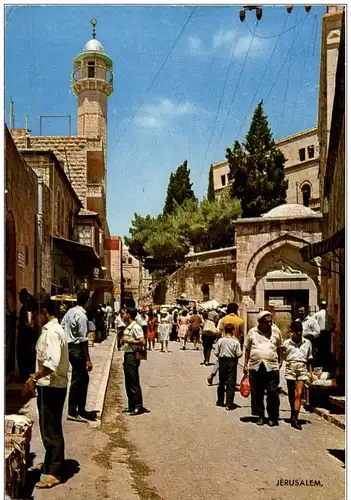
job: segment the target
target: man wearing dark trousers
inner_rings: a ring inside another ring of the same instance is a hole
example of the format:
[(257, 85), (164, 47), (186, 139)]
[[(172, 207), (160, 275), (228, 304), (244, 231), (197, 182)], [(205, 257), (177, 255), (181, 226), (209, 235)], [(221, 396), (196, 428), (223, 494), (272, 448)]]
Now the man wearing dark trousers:
[(144, 334), (141, 326), (136, 323), (135, 319), (138, 313), (136, 308), (127, 308), (124, 318), (124, 323), (127, 325), (124, 331), (122, 352), (124, 351), (124, 366), (125, 385), (128, 401), (128, 409), (123, 411), (132, 415), (139, 415), (147, 411), (143, 406), (142, 394), (139, 376), (139, 371), (140, 359), (138, 359), (138, 352), (145, 343)]
[(68, 403), (68, 414), (67, 419), (79, 422), (87, 422), (91, 417), (85, 408), (89, 382), (89, 373), (93, 367), (89, 354), (88, 343), (88, 321), (85, 309), (88, 305), (89, 299), (89, 294), (85, 291), (80, 291), (77, 296), (77, 305), (69, 310), (64, 317), (61, 324), (65, 331), (68, 343), (69, 356), (69, 360), (72, 367), (72, 375)]
[(282, 350), (282, 338), (280, 330), (276, 326), (272, 324), (272, 314), (268, 311), (261, 311), (257, 316), (258, 326), (253, 328), (248, 332), (245, 347), (245, 360), (244, 373), (250, 372), (251, 398), (251, 407), (253, 415), (258, 415), (257, 425), (264, 425), (264, 391), (267, 390), (267, 411), (269, 419), (268, 424), (271, 427), (278, 426), (279, 410), (279, 404), (280, 404), (278, 392), (279, 380), (279, 370), (281, 362)]
[(42, 489), (52, 488), (61, 482), (64, 462), (64, 440), (62, 426), (62, 414), (67, 390), (68, 372), (69, 365), (67, 343), (65, 333), (54, 316), (55, 303), (48, 297), (38, 297), (38, 306), (35, 317), (38, 326), (42, 328), (41, 333), (36, 345), (37, 356), (35, 373), (27, 380), (24, 390), (24, 395), (38, 391), (37, 403), (38, 407), (40, 432), (45, 450), (45, 459), (43, 464), (39, 464), (35, 467), (42, 470), (43, 477), (35, 486)]

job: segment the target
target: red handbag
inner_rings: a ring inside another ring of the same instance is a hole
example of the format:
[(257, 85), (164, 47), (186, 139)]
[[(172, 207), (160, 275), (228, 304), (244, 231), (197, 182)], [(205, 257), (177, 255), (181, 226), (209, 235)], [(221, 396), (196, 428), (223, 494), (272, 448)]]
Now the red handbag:
[(249, 379), (249, 376), (246, 374), (244, 374), (240, 384), (240, 393), (242, 397), (246, 398), (250, 396), (251, 390)]

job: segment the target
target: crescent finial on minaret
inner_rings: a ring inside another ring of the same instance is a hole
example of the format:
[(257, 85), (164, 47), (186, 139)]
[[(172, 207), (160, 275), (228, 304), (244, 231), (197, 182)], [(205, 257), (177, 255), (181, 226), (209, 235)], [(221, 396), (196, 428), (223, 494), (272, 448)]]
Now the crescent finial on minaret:
[(96, 31), (95, 27), (97, 23), (97, 20), (95, 19), (93, 19), (90, 21), (92, 25), (92, 36), (94, 40), (96, 36)]

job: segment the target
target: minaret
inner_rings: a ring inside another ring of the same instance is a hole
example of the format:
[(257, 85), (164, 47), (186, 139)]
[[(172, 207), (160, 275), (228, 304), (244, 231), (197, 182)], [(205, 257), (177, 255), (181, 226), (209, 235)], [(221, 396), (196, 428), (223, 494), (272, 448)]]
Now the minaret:
[(95, 38), (96, 34), (95, 26), (98, 22), (95, 19), (91, 20), (92, 28), (92, 39), (86, 43), (81, 53), (74, 58), (74, 69), (72, 75), (72, 87), (73, 91), (78, 98), (77, 101), (78, 110), (77, 115), (77, 135), (87, 137), (100, 137), (106, 145), (107, 117), (107, 99), (111, 94), (113, 90), (113, 82), (112, 61), (105, 53), (102, 44)]

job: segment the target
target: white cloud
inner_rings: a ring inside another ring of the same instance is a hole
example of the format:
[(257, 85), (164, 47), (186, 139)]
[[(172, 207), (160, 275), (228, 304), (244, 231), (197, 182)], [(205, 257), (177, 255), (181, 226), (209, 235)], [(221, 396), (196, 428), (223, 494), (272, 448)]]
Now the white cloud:
[(176, 102), (166, 98), (160, 100), (157, 104), (149, 104), (144, 106), (139, 114), (134, 120), (137, 125), (151, 129), (157, 128), (179, 117), (187, 115), (191, 115), (195, 113), (197, 109), (195, 105), (189, 101), (180, 102)]
[(190, 51), (199, 51), (199, 50), (202, 46), (202, 42), (200, 38), (196, 36), (189, 36), (188, 38), (188, 42)]

